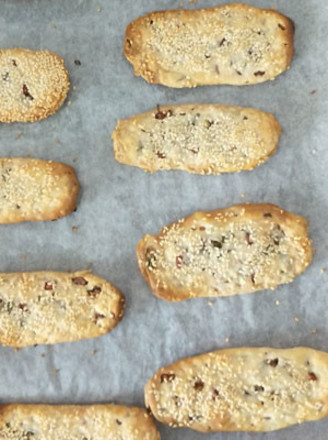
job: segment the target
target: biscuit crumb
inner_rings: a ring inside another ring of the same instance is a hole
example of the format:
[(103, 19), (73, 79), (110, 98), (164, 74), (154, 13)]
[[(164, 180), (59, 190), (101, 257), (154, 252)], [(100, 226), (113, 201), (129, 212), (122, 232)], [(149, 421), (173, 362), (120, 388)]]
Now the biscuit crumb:
[(57, 27), (56, 23), (52, 23), (51, 26), (56, 29)]
[(25, 260), (26, 259), (26, 255), (24, 254), (22, 254), (21, 257), (22, 260)]
[(91, 355), (94, 356), (98, 351), (99, 350), (95, 349), (91, 351)]
[(212, 301), (209, 301), (208, 304), (208, 306), (212, 307), (214, 304)]
[(72, 232), (77, 232), (78, 230), (78, 226), (74, 225), (72, 227)]
[(51, 373), (51, 374), (56, 375), (58, 374), (60, 370), (58, 369), (53, 369)]
[(55, 141), (56, 144), (60, 144), (61, 142), (59, 138), (56, 138)]
[(98, 14), (99, 13), (102, 12), (103, 9), (100, 5), (97, 9)]
[(324, 267), (320, 269), (320, 273), (322, 274), (326, 272), (326, 267), (325, 269)]
[(280, 305), (280, 301), (278, 300), (277, 299), (275, 303), (277, 307), (278, 306)]
[(315, 89), (311, 91), (310, 94), (313, 95), (317, 93), (317, 89), (316, 91)]
[(45, 358), (46, 354), (45, 353), (41, 353), (40, 356), (41, 358)]
[(20, 133), (16, 133), (15, 138), (16, 140), (20, 138), (22, 135), (21, 131)]
[(299, 321), (299, 317), (295, 316), (294, 319), (294, 320), (297, 324)]
[(230, 339), (229, 337), (226, 337), (225, 340), (226, 343), (229, 343)]
[(312, 151), (313, 156), (314, 154), (315, 156), (317, 152), (314, 148)]
[(78, 159), (79, 158), (73, 158), (73, 163), (76, 163)]
[(179, 2), (179, 6), (182, 10), (184, 7), (184, 6), (183, 2)]
[(88, 262), (87, 270), (91, 271), (93, 266), (93, 264), (91, 261), (89, 264)]
[(316, 334), (317, 332), (317, 328), (313, 328), (312, 330), (312, 334)]
[(17, 353), (19, 350), (20, 352), (20, 348), (16, 347), (14, 347), (14, 351)]
[(67, 106), (71, 106), (72, 103), (70, 99), (67, 103)]
[(245, 198), (245, 194), (243, 193), (241, 193), (240, 196), (240, 198), (244, 199)]

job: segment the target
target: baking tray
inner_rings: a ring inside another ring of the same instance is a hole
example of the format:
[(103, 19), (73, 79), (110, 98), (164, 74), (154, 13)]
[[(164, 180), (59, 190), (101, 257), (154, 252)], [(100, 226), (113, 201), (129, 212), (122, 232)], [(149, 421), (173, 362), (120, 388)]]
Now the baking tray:
[[(70, 73), (72, 88), (63, 109), (45, 121), (32, 124), (0, 125), (0, 147), (2, 156), (32, 156), (66, 162), (76, 168), (82, 187), (81, 199), (77, 212), (57, 222), (0, 226), (0, 271), (45, 270), (76, 270), (92, 266), (94, 272), (116, 284), (127, 296), (127, 308), (125, 318), (112, 333), (102, 338), (50, 347), (42, 346), (15, 351), (11, 348), (0, 348), (0, 402), (90, 403), (112, 401), (123, 404), (143, 405), (143, 386), (158, 368), (179, 358), (225, 347), (267, 345), (281, 347), (304, 345), (328, 351), (327, 289), (328, 265), (327, 125), (328, 3), (324, 0), (251, 0), (254, 6), (274, 7), (292, 18), (296, 25), (296, 55), (291, 70), (272, 82), (241, 88), (222, 86), (176, 90), (148, 84), (142, 79), (134, 77), (132, 68), (123, 56), (122, 49), (125, 27), (133, 19), (151, 10), (179, 8), (179, 2), (172, 0), (0, 0), (0, 39), (2, 47), (21, 47), (52, 50), (64, 57)], [(145, 233), (156, 233), (164, 225), (200, 209), (208, 210), (248, 201), (274, 203), (308, 218), (316, 252), (313, 265), (293, 283), (273, 291), (213, 300), (201, 299), (175, 305), (154, 298), (145, 284), (138, 270), (134, 247)], [(278, 153), (255, 171), (221, 176), (198, 176), (180, 172), (161, 172), (151, 176), (138, 169), (120, 165), (114, 160), (110, 135), (118, 119), (151, 109), (160, 103), (214, 102), (250, 106), (272, 112), (277, 116), (284, 129)], [(190, 431), (160, 427), (163, 439), (284, 440), (308, 439), (327, 440), (328, 423), (328, 419), (269, 434), (225, 433), (204, 436)], [(225, 2), (200, 0), (195, 4), (185, 0), (184, 7), (189, 9), (219, 5)]]

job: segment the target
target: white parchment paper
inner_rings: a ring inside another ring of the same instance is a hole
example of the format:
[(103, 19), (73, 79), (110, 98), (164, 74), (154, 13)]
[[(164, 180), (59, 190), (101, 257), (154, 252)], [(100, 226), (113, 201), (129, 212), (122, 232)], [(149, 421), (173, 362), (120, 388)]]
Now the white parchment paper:
[[(132, 68), (123, 56), (122, 49), (125, 27), (135, 17), (155, 9), (178, 8), (177, 0), (0, 0), (0, 46), (52, 50), (64, 57), (70, 72), (72, 86), (68, 100), (61, 111), (47, 120), (33, 124), (0, 125), (0, 156), (32, 156), (66, 162), (76, 167), (82, 187), (81, 199), (77, 213), (56, 222), (0, 226), (0, 271), (85, 269), (92, 262), (94, 272), (116, 284), (127, 295), (126, 317), (110, 335), (97, 339), (49, 347), (41, 346), (18, 351), (0, 346), (0, 402), (90, 403), (112, 401), (123, 404), (143, 405), (143, 385), (157, 369), (180, 358), (224, 347), (269, 345), (279, 347), (305, 345), (328, 351), (328, 250), (328, 189), (328, 100), (327, 95), (328, 71), (328, 4), (326, 0), (251, 0), (255, 6), (274, 7), (292, 18), (296, 25), (296, 55), (291, 70), (274, 81), (255, 86), (238, 88), (226, 86), (176, 90), (147, 84), (143, 79), (134, 77)], [(136, 243), (146, 233), (157, 233), (162, 226), (200, 209), (208, 210), (244, 202), (271, 202), (308, 218), (316, 252), (313, 266), (292, 284), (271, 292), (215, 300), (211, 307), (205, 298), (179, 304), (166, 303), (155, 298), (146, 286), (138, 270), (135, 252)], [(163, 103), (212, 102), (249, 106), (273, 112), (284, 126), (281, 144), (276, 155), (255, 171), (222, 176), (196, 176), (181, 172), (161, 172), (151, 176), (138, 169), (120, 165), (114, 160), (110, 136), (117, 120)], [(239, 440), (295, 440), (304, 439), (327, 440), (328, 424), (327, 420), (268, 434), (226, 434), (202, 435), (188, 431), (160, 427), (163, 439), (184, 440), (208, 439)], [(224, 4), (222, 0), (198, 0), (197, 5), (184, 0), (186, 9)]]

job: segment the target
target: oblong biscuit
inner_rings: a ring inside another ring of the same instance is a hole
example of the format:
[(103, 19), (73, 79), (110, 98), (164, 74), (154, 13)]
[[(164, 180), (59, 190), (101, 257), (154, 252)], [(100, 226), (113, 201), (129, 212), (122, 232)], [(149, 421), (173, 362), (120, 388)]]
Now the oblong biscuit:
[(222, 350), (181, 360), (158, 371), (145, 387), (145, 395), (146, 405), (160, 422), (175, 427), (187, 427), (202, 432), (237, 431), (273, 431), (303, 422), (318, 420), (328, 415), (328, 354), (308, 348), (278, 349), (263, 347), (265, 348), (239, 348)]
[(281, 129), (279, 124), (275, 117), (271, 114), (252, 109), (232, 106), (213, 104), (181, 104), (183, 105), (164, 106), (143, 114), (137, 115), (125, 120), (119, 121), (113, 134), (115, 158), (121, 163), (136, 166), (150, 172), (166, 169), (177, 169), (199, 174), (217, 174), (250, 170), (264, 162), (275, 152), (278, 145)]
[(307, 220), (269, 204), (246, 204), (209, 212), (197, 212), (190, 216), (162, 229), (158, 236), (147, 235), (138, 242), (137, 251), (138, 262), (142, 274), (155, 295), (169, 301), (179, 301), (197, 297), (215, 297), (249, 293), (265, 289), (273, 289), (282, 284), (288, 283), (305, 270), (312, 261), (313, 251), (308, 234)]
[(289, 68), (294, 53), (293, 46), (294, 25), (290, 19), (272, 9), (266, 10), (243, 4), (232, 4), (212, 8), (197, 10), (180, 10), (153, 12), (137, 19), (127, 27), (124, 46), (124, 53), (133, 66), (136, 75), (141, 76), (150, 83), (156, 83), (176, 88), (218, 84), (249, 85), (271, 80)]
[(108, 333), (116, 326), (123, 316), (125, 299), (118, 289), (108, 282), (86, 271), (71, 273), (41, 271), (35, 272), (0, 274), (0, 343), (6, 346), (23, 347), (39, 344), (51, 344), (98, 337)]
[(4, 49), (0, 50), (0, 81), (1, 85), (0, 90), (0, 122), (33, 122), (46, 118), (54, 113), (61, 107), (65, 100), (69, 89), (69, 77), (63, 59), (56, 54), (48, 51), (36, 51), (20, 48), (15, 49)]
[(120, 440), (124, 439), (135, 440), (160, 440), (160, 435), (151, 416), (144, 409), (133, 407), (126, 407), (109, 404), (82, 406), (61, 406), (39, 405), (12, 404), (0, 407), (0, 438), (11, 440), (22, 439), (45, 440), (89, 440), (93, 439), (102, 440)]
[(0, 224), (15, 223), (27, 221), (37, 221), (54, 220), (66, 216), (76, 209), (80, 187), (76, 174), (73, 168), (67, 165), (55, 162), (29, 158), (0, 158)]

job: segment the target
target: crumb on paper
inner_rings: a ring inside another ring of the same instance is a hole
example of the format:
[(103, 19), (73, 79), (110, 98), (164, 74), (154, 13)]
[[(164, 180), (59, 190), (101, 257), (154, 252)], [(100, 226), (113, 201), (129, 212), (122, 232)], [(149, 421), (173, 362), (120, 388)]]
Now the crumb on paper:
[(99, 350), (95, 349), (91, 351), (91, 355), (94, 356), (98, 351)]
[(20, 351), (20, 348), (16, 347), (14, 347), (14, 350), (16, 353)]
[(179, 6), (182, 10), (184, 7), (184, 6), (183, 2), (179, 2)]
[(209, 301), (208, 304), (208, 306), (212, 307), (214, 304), (212, 301)]
[(317, 152), (314, 148), (312, 151), (313, 156), (314, 154), (315, 156)]
[(226, 343), (229, 343), (230, 339), (229, 337), (226, 337), (225, 340)]
[(77, 232), (78, 230), (78, 226), (74, 225), (72, 227), (72, 232)]
[(88, 270), (90, 270), (91, 272), (93, 265), (93, 264), (91, 261), (89, 264), (88, 262), (87, 269)]
[(72, 88), (74, 90), (76, 90), (76, 86), (74, 84)]
[(56, 375), (58, 374), (60, 370), (58, 369), (53, 369), (51, 373), (51, 374)]
[(56, 144), (60, 144), (61, 142), (59, 138), (55, 138), (55, 142)]
[(76, 156), (74, 159), (73, 157), (73, 163), (76, 163), (78, 159)]
[(71, 267), (68, 267), (67, 270), (68, 273), (71, 273), (72, 271)]
[(280, 301), (278, 300), (275, 301), (276, 306), (279, 306), (280, 305)]
[(32, 156), (31, 153), (28, 153), (27, 156), (29, 158)]
[(244, 199), (245, 198), (245, 194), (243, 193), (241, 193), (240, 196), (240, 198)]
[(20, 137), (21, 139), (22, 133), (22, 132), (18, 133), (16, 133), (15, 138), (17, 141)]
[(98, 14), (99, 13), (102, 12), (103, 9), (100, 5), (97, 9)]
[(41, 353), (40, 356), (41, 358), (45, 358), (46, 354), (45, 353)]
[(299, 321), (299, 317), (295, 316), (294, 319), (294, 320), (297, 324)]
[(315, 89), (311, 91), (310, 94), (313, 95), (317, 93), (317, 90)]
[(322, 267), (320, 270), (321, 275), (322, 274), (326, 272), (326, 268)]
[(22, 254), (21, 257), (22, 260), (25, 260), (26, 259), (26, 255), (24, 254)]
[(71, 106), (72, 104), (71, 100), (69, 100), (67, 104), (67, 106)]
[(311, 334), (316, 334), (317, 332), (317, 328), (313, 328), (311, 332), (313, 333)]
[(51, 26), (56, 29), (57, 27), (56, 23), (52, 23)]

